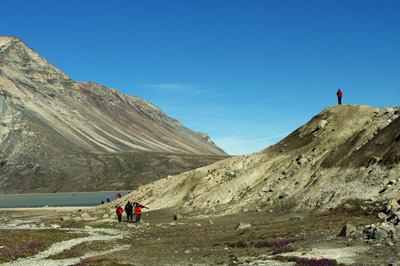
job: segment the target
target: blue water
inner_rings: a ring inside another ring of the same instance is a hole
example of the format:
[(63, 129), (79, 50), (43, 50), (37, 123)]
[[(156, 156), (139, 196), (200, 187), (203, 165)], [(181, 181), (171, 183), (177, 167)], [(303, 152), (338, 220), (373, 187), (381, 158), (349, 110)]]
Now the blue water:
[(111, 201), (116, 199), (116, 194), (119, 193), (123, 196), (127, 194), (132, 191), (104, 191), (102, 192), (80, 192), (58, 193), (49, 193), (27, 194), (14, 194), (8, 195), (0, 194), (0, 208), (32, 207), (42, 207), (47, 206), (51, 207), (62, 206), (94, 206), (99, 205), (102, 201), (107, 202), (107, 197), (109, 197)]

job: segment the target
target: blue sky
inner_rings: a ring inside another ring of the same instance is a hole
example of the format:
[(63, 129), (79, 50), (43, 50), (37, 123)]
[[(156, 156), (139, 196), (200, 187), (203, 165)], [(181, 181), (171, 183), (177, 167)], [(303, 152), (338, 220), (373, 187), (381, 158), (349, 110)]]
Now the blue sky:
[(8, 35), (22, 38), (25, 43), (76, 81), (93, 81), (127, 94), (135, 95), (154, 104), (192, 130), (208, 133), (214, 142), (231, 155), (257, 152), (280, 140), (324, 109), (337, 103), (336, 92), (339, 87), (343, 92), (343, 103), (370, 105), (374, 107), (383, 107), (399, 105), (400, 93), (400, 1), (340, 0), (331, 1), (311, 0), (228, 0), (148, 0), (144, 1), (126, 0), (111, 1), (97, 0), (17, 0), (1, 2), (0, 35)]

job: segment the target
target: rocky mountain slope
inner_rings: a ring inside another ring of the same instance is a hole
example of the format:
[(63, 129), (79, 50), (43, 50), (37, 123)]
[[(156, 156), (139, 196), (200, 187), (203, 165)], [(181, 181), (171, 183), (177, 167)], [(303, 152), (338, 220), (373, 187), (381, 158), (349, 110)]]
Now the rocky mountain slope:
[(400, 107), (395, 107), (378, 109), (360, 105), (342, 105), (327, 108), (281, 141), (260, 152), (248, 155), (232, 157), (201, 168), (178, 175), (162, 179), (142, 187), (122, 199), (121, 203), (127, 200), (138, 201), (154, 209), (177, 207), (183, 212), (199, 211), (203, 213), (216, 213), (223, 214), (254, 210), (282, 209), (323, 210), (336, 207), (349, 200), (381, 200), (399, 197), (400, 127)]
[[(222, 158), (217, 156), (226, 156), (225, 152), (215, 145), (206, 134), (192, 131), (186, 128), (178, 121), (165, 115), (159, 108), (144, 100), (134, 96), (122, 94), (111, 88), (107, 88), (92, 82), (76, 82), (47, 61), (17, 38), (0, 36), (0, 192), (53, 192), (57, 191), (131, 189), (150, 180), (143, 180), (135, 184), (134, 176), (140, 174), (140, 167), (150, 162), (134, 163), (141, 160), (138, 151), (163, 153), (180, 155), (171, 159), (172, 173), (192, 169)], [(164, 159), (158, 156), (160, 160), (147, 167), (148, 170), (164, 163)], [(197, 162), (193, 164), (193, 156), (186, 157), (181, 154), (199, 155)], [(150, 173), (146, 178), (157, 179), (169, 173), (154, 176)], [(127, 152), (136, 151), (128, 156)]]

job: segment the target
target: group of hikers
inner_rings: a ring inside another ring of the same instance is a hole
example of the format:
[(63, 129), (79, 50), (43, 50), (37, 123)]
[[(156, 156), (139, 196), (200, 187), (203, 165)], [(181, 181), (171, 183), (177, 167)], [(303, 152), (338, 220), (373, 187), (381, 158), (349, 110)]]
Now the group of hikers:
[[(116, 199), (118, 199), (122, 197), (123, 196), (119, 193), (116, 194)], [(106, 201), (108, 202), (106, 203), (110, 203), (111, 202), (110, 197), (107, 197)], [(100, 204), (104, 204), (105, 202), (102, 200)]]
[(140, 219), (143, 207), (148, 209), (147, 207), (136, 202), (135, 203), (131, 203), (129, 200), (123, 209), (121, 205), (116, 205), (116, 213), (118, 218), (118, 222), (121, 223), (122, 219), (122, 215), (124, 211), (126, 212), (127, 216), (127, 222), (132, 222), (133, 218), (133, 213), (135, 214), (136, 218), (136, 222), (140, 222)]

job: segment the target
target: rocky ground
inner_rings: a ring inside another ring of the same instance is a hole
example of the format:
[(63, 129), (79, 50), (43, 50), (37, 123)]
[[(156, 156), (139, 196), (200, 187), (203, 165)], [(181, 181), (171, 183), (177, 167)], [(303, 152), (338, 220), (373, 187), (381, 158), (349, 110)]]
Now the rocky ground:
[[(141, 223), (127, 223), (125, 215), (122, 223), (117, 223), (113, 208), (71, 210), (48, 208), (32, 210), (5, 210), (1, 212), (1, 232), (11, 231), (15, 232), (50, 229), (49, 235), (60, 230), (83, 233), (87, 235), (53, 243), (47, 248), (37, 252), (33, 256), (5, 259), (5, 238), (0, 238), (1, 254), (4, 265), (193, 265), (297, 265), (288, 259), (306, 257), (298, 265), (400, 265), (399, 232), (398, 223), (399, 218), (397, 200), (389, 202), (351, 202), (339, 208), (320, 213), (296, 213), (270, 209), (246, 210), (237, 214), (221, 216), (197, 213), (179, 214), (176, 209), (167, 209), (154, 211), (144, 210)], [(282, 256), (278, 262), (276, 255)]]

